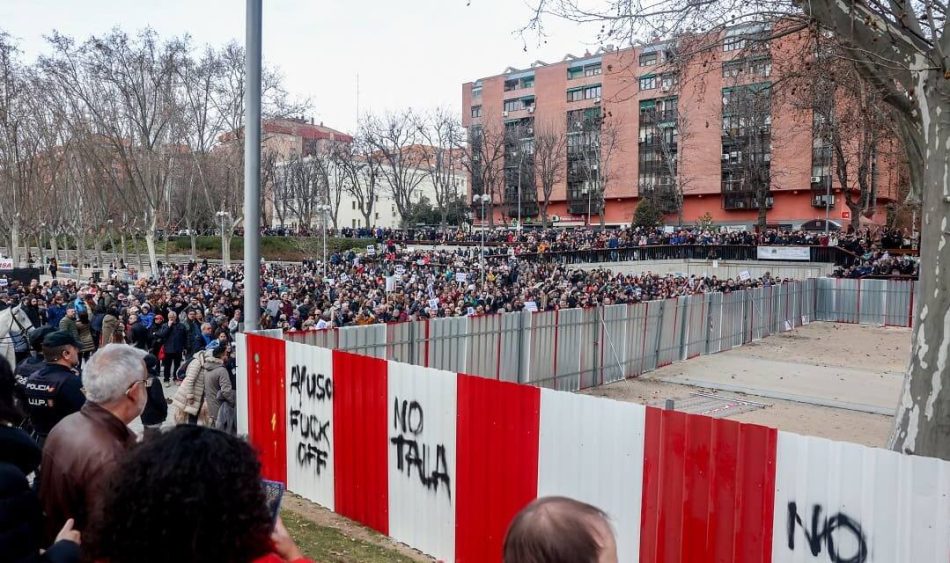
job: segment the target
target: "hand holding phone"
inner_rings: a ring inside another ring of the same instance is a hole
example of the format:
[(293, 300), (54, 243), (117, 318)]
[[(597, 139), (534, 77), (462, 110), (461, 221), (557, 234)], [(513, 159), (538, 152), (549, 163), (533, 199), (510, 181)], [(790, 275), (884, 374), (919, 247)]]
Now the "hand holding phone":
[(272, 522), (276, 523), (279, 514), (282, 498), (285, 488), (284, 484), (279, 482), (262, 479), (262, 483), (265, 493), (267, 507), (271, 515)]

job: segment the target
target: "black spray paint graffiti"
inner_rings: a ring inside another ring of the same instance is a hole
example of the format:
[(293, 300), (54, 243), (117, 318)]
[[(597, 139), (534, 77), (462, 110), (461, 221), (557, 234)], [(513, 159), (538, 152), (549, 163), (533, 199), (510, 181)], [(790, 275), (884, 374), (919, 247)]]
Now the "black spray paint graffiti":
[(291, 368), (291, 383), (290, 381), (291, 393), (296, 392), (299, 398), (297, 401), (302, 402), (305, 387), (307, 397), (312, 400), (322, 401), (332, 399), (332, 382), (330, 378), (321, 373), (308, 373), (306, 366), (296, 365)]
[[(806, 527), (798, 513), (796, 502), (788, 502), (788, 521), (787, 525), (788, 543), (788, 548), (794, 552), (796, 525), (801, 526), (808, 548), (813, 556), (818, 557), (822, 551), (822, 543), (824, 542), (828, 557), (832, 563), (865, 563), (868, 559), (867, 540), (859, 522), (840, 512), (828, 518), (821, 517), (822, 506), (815, 504), (812, 509), (811, 524), (810, 530)], [(850, 557), (840, 554), (842, 534), (849, 534), (853, 539), (850, 543), (854, 545), (854, 553)], [(834, 534), (838, 530), (839, 543), (836, 547)]]
[[(291, 433), (300, 437), (296, 444), (297, 462), (302, 469), (312, 467), (318, 477), (327, 465), (331, 450), (330, 433), (330, 421), (322, 420), (316, 415), (305, 413), (298, 409), (290, 408), (290, 427)], [(304, 395), (312, 402), (324, 402), (332, 399), (332, 380), (322, 373), (308, 372), (306, 366), (296, 365), (291, 368), (290, 393), (290, 403), (302, 408)]]
[(411, 477), (414, 468), (422, 485), (428, 489), (438, 492), (440, 482), (443, 486), (451, 501), (450, 477), (448, 470), (445, 444), (435, 445), (434, 461), (430, 456), (431, 450), (429, 445), (418, 443), (424, 427), (424, 413), (421, 405), (416, 401), (401, 400), (395, 397), (393, 427), (398, 434), (390, 439), (396, 450), (397, 470)]

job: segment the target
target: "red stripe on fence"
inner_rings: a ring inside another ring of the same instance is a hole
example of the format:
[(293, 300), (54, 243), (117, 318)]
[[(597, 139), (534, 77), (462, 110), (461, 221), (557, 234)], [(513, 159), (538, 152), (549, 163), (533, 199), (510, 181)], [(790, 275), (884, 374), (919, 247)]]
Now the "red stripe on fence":
[(387, 362), (380, 359), (337, 351), (333, 351), (333, 380), (334, 492), (335, 512), (357, 521), (384, 534), (388, 534), (388, 468), (387, 461), (388, 447), (387, 424)]
[(248, 390), (248, 439), (258, 452), (262, 467), (263, 478), (286, 483), (287, 479), (286, 433), (285, 358), (285, 344), (283, 340), (248, 333), (246, 351)]
[(459, 374), (458, 379), (456, 521), (456, 562), (461, 563), (489, 563), (501, 561), (503, 539), (510, 521), (518, 511), (537, 496), (538, 457), (540, 412), (540, 390), (536, 387), (496, 382), (483, 378)]
[(766, 563), (771, 560), (777, 432), (770, 428), (647, 407), (640, 554), (640, 562), (665, 562), (704, 561), (746, 563)]

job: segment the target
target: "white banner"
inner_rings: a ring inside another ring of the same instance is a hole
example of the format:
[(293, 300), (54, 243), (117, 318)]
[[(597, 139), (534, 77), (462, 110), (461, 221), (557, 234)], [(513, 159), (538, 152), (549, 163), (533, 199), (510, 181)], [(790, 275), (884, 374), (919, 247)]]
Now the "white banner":
[(757, 246), (757, 258), (760, 260), (781, 260), (810, 261), (810, 251), (809, 247), (790, 246)]
[(12, 270), (14, 267), (12, 259), (8, 258), (0, 258), (0, 270)]

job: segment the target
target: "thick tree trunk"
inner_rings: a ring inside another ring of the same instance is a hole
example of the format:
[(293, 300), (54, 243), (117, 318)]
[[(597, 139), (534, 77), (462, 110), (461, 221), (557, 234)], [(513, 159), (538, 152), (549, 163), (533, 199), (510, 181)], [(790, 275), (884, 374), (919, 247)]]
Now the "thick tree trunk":
[(18, 222), (19, 218), (15, 218), (11, 226), (10, 237), (10, 257), (13, 262), (14, 268), (20, 267), (20, 257), (19, 246), (20, 242), (19, 238), (19, 227)]
[[(223, 264), (226, 269), (231, 267), (231, 242), (233, 234), (233, 228), (222, 229), (221, 241), (222, 251), (222, 260)], [(245, 229), (245, 235), (247, 230)]]
[(152, 277), (156, 277), (160, 274), (158, 267), (156, 240), (156, 233), (157, 221), (155, 213), (153, 212), (146, 228), (145, 237), (148, 254), (149, 263)]
[(50, 236), (50, 244), (52, 256), (59, 262), (60, 260), (58, 238), (55, 233)]
[(917, 289), (911, 360), (906, 375), (889, 447), (898, 451), (950, 460), (950, 285), (947, 281), (950, 277), (950, 150), (950, 85), (932, 73), (938, 87), (936, 92), (921, 86), (921, 123), (920, 137), (905, 140), (916, 141), (923, 151), (922, 159), (911, 154), (910, 169), (924, 170), (920, 178), (922, 186), (920, 273)]

